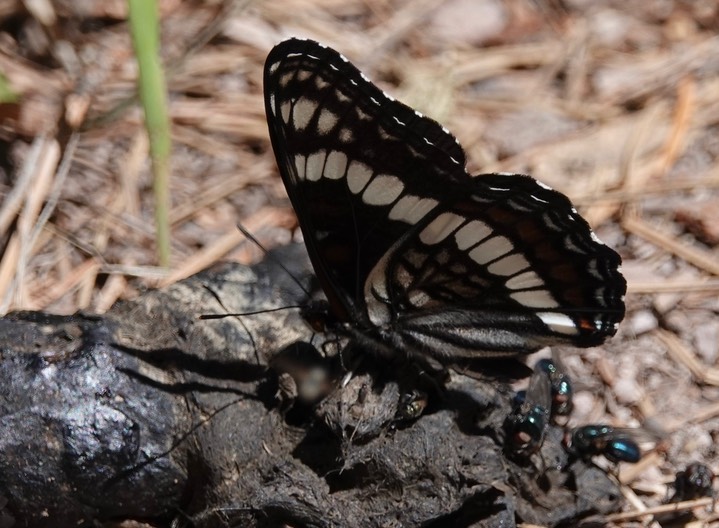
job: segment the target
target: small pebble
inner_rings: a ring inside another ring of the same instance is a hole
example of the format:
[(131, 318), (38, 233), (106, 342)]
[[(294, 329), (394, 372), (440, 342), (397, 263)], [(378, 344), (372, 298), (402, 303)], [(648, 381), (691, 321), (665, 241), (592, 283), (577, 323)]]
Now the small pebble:
[(641, 397), (641, 389), (634, 378), (624, 377), (620, 377), (613, 386), (613, 391), (620, 403), (627, 404), (633, 404), (639, 401)]
[(632, 318), (627, 322), (634, 335), (640, 335), (656, 329), (658, 325), (658, 321), (651, 311), (647, 310), (640, 310), (634, 314)]

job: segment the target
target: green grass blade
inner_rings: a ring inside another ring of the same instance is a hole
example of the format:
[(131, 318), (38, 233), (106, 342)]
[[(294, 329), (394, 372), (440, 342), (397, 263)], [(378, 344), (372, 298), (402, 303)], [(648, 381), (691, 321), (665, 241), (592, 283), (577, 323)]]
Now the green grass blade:
[(170, 254), (169, 221), (170, 196), (169, 191), (171, 139), (169, 114), (167, 106), (166, 85), (165, 78), (159, 55), (159, 29), (158, 8), (155, 0), (128, 0), (130, 29), (139, 69), (139, 92), (145, 115), (145, 122), (149, 138), (150, 151), (152, 162), (158, 258), (161, 266), (168, 266)]

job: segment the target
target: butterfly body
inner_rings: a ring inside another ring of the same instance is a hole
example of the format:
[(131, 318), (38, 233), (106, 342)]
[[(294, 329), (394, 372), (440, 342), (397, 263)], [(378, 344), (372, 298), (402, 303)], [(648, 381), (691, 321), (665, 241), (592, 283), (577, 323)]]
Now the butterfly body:
[(368, 347), (431, 356), (439, 359), (509, 355), (530, 352), (549, 344), (597, 345), (613, 334), (624, 313), (625, 282), (619, 271), (620, 256), (599, 241), (565, 196), (527, 176), (500, 174), (472, 176), (465, 171), (465, 154), (455, 138), (439, 124), (386, 95), (337, 52), (310, 40), (291, 39), (276, 46), (267, 57), (264, 78), (265, 100), (271, 140), (285, 186), (298, 218), (315, 272), (328, 301), (332, 330)]

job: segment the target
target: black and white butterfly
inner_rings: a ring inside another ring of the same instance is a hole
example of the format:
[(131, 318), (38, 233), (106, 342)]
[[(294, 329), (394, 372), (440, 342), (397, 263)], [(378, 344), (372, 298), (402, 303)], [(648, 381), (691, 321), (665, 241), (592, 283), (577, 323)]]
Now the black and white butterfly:
[(313, 267), (329, 303), (335, 330), (363, 346), (437, 358), (482, 357), (528, 353), (550, 344), (597, 345), (613, 334), (623, 317), (626, 283), (619, 270), (620, 256), (600, 242), (566, 197), (528, 176), (512, 174), (469, 175), (465, 168), (465, 153), (454, 137), (441, 125), (385, 94), (338, 52), (311, 40), (290, 39), (277, 45), (267, 57), (264, 73), (265, 105), (272, 144), (286, 189), (296, 212)]

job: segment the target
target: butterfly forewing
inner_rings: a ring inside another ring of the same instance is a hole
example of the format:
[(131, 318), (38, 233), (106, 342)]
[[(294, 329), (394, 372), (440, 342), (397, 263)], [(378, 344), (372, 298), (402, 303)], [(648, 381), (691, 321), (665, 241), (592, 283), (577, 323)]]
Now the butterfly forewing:
[[(343, 311), (345, 318), (362, 314), (348, 314), (362, 301), (364, 281), (372, 267), (407, 228), (406, 218), (394, 220), (387, 202), (393, 194), (424, 185), (425, 180), (435, 180), (442, 185), (456, 174), (464, 178), (464, 154), (455, 140), (434, 122), (418, 116), (413, 110), (390, 99), (363, 77), (357, 69), (335, 52), (310, 41), (291, 40), (281, 44), (273, 50), (267, 60), (265, 75), (265, 91), (272, 142), (288, 192), (297, 212), (314, 266), (335, 311)], [(436, 205), (436, 200), (423, 199), (415, 192), (416, 200), (402, 209), (405, 215), (420, 218)]]
[(472, 178), (465, 170), (465, 155), (455, 138), (437, 123), (385, 95), (337, 52), (312, 41), (291, 39), (280, 44), (269, 54), (265, 68), (265, 98), (271, 139), (285, 185), (299, 219), (311, 259), (335, 317), (353, 329), (410, 353), (425, 352), (440, 356), (502, 354), (532, 351), (548, 343), (567, 342), (583, 346), (597, 344), (613, 333), (624, 312), (623, 295), (627, 286), (619, 271), (619, 255), (599, 242), (565, 196), (521, 175), (482, 175)]

